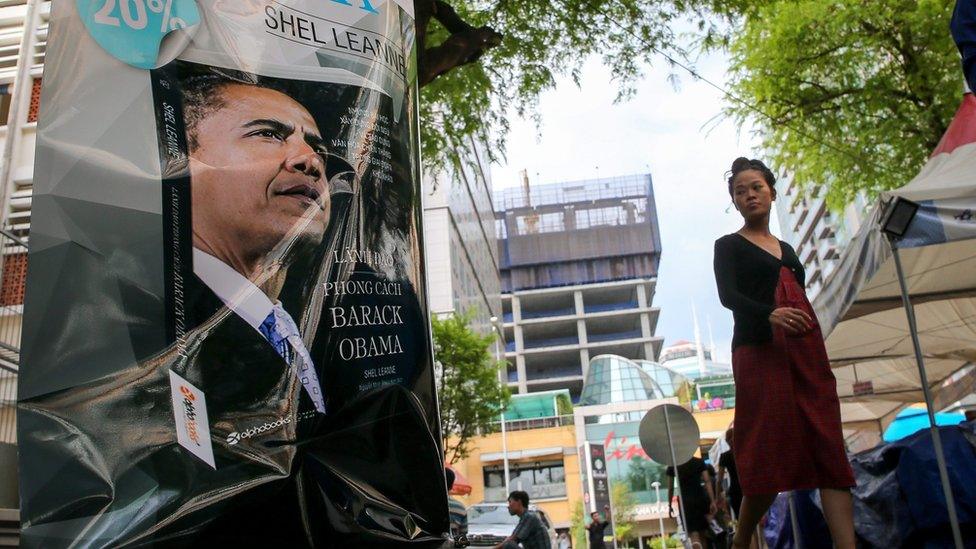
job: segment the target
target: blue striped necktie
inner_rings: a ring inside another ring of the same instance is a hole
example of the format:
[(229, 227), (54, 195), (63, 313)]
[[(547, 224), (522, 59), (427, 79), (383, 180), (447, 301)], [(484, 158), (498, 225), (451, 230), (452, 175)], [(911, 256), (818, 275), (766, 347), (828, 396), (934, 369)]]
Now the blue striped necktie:
[(317, 411), (324, 414), (326, 410), (321, 387), (311, 359), (300, 336), (298, 329), (290, 315), (277, 303), (260, 326), (259, 331), (268, 341), (279, 355), (294, 369)]

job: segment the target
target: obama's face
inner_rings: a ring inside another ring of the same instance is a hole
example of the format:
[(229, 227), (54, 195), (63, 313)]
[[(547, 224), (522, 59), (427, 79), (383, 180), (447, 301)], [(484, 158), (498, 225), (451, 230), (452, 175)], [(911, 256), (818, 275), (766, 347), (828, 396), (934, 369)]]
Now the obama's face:
[(324, 165), (325, 147), (315, 120), (302, 105), (279, 91), (243, 84), (227, 84), (216, 89), (220, 95), (217, 108), (209, 112), (196, 123), (191, 140), (190, 160), (194, 245), (212, 254), (238, 270), (255, 266), (290, 233), (306, 243), (317, 243), (322, 239), (329, 217), (329, 197)]

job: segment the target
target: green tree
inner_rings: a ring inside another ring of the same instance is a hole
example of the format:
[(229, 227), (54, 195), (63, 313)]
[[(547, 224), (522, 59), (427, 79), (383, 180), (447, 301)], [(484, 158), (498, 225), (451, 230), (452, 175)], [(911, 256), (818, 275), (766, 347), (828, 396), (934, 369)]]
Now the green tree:
[(557, 76), (568, 76), (578, 83), (583, 62), (596, 55), (609, 67), (622, 98), (629, 96), (647, 63), (653, 61), (657, 50), (683, 54), (677, 43), (676, 23), (685, 16), (695, 15), (705, 27), (704, 6), (727, 0), (516, 0), (416, 0), (421, 95), (422, 151), (427, 168), (436, 171), (457, 161), (451, 155), (472, 135), (488, 142), (491, 159), (497, 159), (503, 150), (510, 114), (534, 115), (540, 93), (555, 86)]
[(665, 478), (666, 467), (639, 456), (635, 456), (630, 462), (628, 467), (626, 479), (630, 490), (636, 492), (645, 491), (649, 491), (653, 493), (653, 482), (660, 482), (666, 491)]
[(753, 122), (765, 155), (775, 168), (789, 172), (800, 185), (826, 189), (829, 202), (834, 208), (849, 202), (859, 190), (871, 194), (903, 185), (911, 179), (938, 142), (959, 103), (962, 87), (957, 53), (947, 28), (955, 0), (893, 0), (876, 3), (862, 0), (759, 0), (725, 2), (729, 15), (739, 14), (741, 23), (730, 34), (731, 55), (730, 90), (745, 103), (730, 100), (726, 111), (741, 123)]
[(683, 546), (680, 541), (672, 537), (668, 537), (663, 539), (658, 537), (651, 540), (650, 544), (646, 546), (649, 549), (662, 549), (679, 548)]
[(572, 511), (571, 520), (570, 534), (573, 540), (573, 547), (587, 547), (588, 543), (586, 525), (589, 519), (585, 515), (583, 501), (577, 501)]
[(565, 394), (559, 394), (556, 398), (556, 414), (560, 416), (571, 415), (573, 414), (573, 407), (572, 402), (569, 396)]
[(611, 511), (613, 518), (613, 528), (615, 537), (621, 547), (629, 547), (631, 541), (636, 540), (636, 522), (635, 518), (636, 508), (636, 501), (627, 483), (617, 482), (611, 486)]
[(494, 336), (477, 334), (470, 326), (470, 315), (454, 315), (444, 318), (432, 318), (432, 328), (435, 347), (435, 360), (439, 366), (439, 375), (437, 379), (441, 425), (445, 455), (452, 464), (468, 456), (471, 438), (481, 432), (490, 431), (500, 412), (508, 404), (510, 397), (508, 388), (499, 381), (500, 364), (495, 361), (489, 350), (494, 341)]

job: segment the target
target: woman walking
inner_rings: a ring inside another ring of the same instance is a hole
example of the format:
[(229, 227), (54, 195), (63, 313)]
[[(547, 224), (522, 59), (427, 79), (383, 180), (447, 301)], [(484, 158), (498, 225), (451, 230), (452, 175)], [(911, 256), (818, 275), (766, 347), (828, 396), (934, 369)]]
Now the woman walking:
[(714, 268), (721, 303), (734, 312), (733, 367), (737, 395), (733, 449), (743, 495), (733, 547), (747, 548), (757, 524), (780, 491), (820, 488), (823, 511), (836, 548), (855, 549), (851, 490), (855, 483), (844, 446), (835, 378), (831, 372), (821, 331), (803, 289), (805, 278), (804, 269), (792, 247), (769, 233), (770, 208), (776, 197), (774, 174), (760, 160), (739, 158), (734, 161), (727, 186), (734, 205), (745, 221), (740, 231), (718, 239), (715, 244)]

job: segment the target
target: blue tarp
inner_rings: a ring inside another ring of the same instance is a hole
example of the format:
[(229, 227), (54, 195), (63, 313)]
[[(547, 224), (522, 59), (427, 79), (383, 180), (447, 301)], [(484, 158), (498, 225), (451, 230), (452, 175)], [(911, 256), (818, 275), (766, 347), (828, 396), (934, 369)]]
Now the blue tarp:
[[(857, 483), (854, 494), (856, 532), (866, 547), (887, 548), (905, 547), (933, 549), (952, 548), (952, 541), (930, 431), (923, 430), (902, 440), (884, 444), (853, 456), (851, 460)], [(971, 422), (953, 426), (942, 426), (939, 430), (943, 445), (957, 512), (963, 529), (967, 548), (976, 548), (976, 424)]]
[[(855, 528), (861, 547), (882, 549), (951, 549), (952, 541), (930, 431), (924, 430), (897, 442), (885, 443), (851, 457), (857, 483), (854, 490)], [(976, 422), (939, 428), (942, 440), (958, 515), (967, 549), (976, 549)], [(821, 512), (817, 491), (797, 491), (796, 506), (803, 549), (830, 549), (829, 534)], [(791, 549), (795, 547), (789, 514), (787, 494), (781, 494), (770, 509), (763, 532), (771, 549)]]
[[(886, 430), (883, 437), (884, 441), (889, 442), (893, 442), (904, 438), (929, 427), (929, 421), (926, 409), (922, 408), (907, 408), (898, 414), (896, 418)], [(965, 416), (962, 414), (944, 413), (935, 413), (936, 425), (943, 426), (956, 425), (965, 421)]]
[[(795, 506), (797, 511), (799, 535), (802, 541), (801, 549), (829, 549), (833, 547), (827, 526), (819, 506), (819, 493), (815, 490), (803, 490), (795, 492)], [(793, 538), (792, 524), (789, 511), (789, 493), (781, 493), (776, 499), (768, 512), (766, 524), (763, 530), (764, 535), (770, 549), (794, 549), (797, 545)]]
[(971, 91), (976, 92), (976, 0), (957, 0), (951, 23), (951, 31), (962, 56), (963, 71)]

